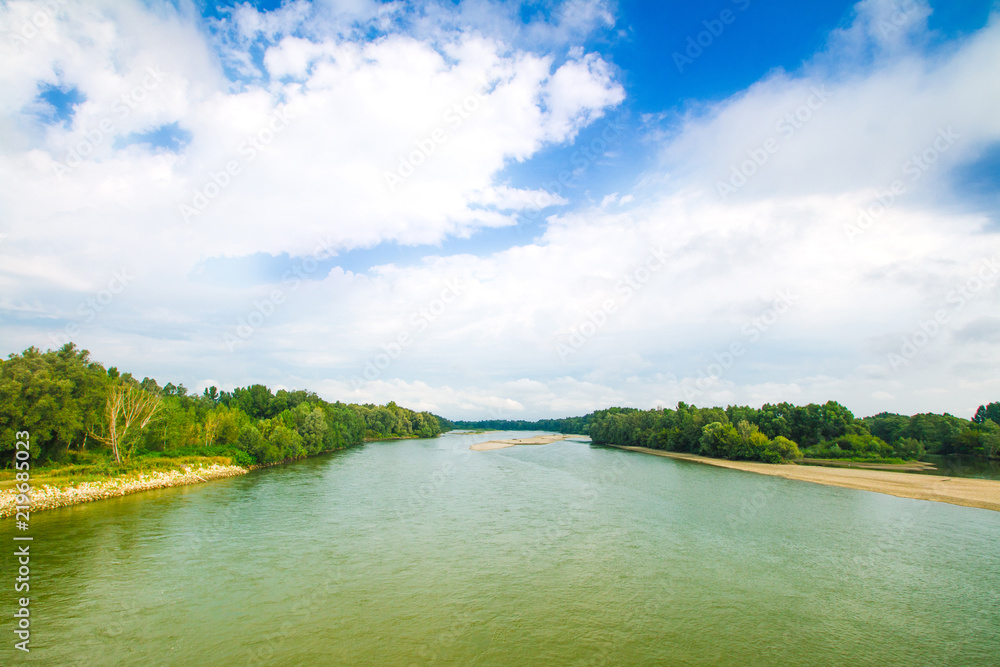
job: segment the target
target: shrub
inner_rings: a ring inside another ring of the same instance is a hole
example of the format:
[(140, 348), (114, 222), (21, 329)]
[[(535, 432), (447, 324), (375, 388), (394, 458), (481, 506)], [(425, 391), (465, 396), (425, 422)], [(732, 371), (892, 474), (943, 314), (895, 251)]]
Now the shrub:
[[(776, 463), (802, 458), (802, 454), (796, 443), (783, 436), (778, 436), (767, 443), (764, 450), (765, 462)], [(776, 456), (777, 460), (774, 460)]]
[(911, 438), (903, 438), (892, 444), (896, 455), (903, 459), (918, 459), (926, 453), (926, 449), (921, 441)]
[(257, 464), (257, 459), (246, 452), (239, 450), (233, 450), (230, 456), (233, 465), (235, 465), (246, 468), (250, 467)]
[(724, 458), (729, 458), (736, 448), (740, 440), (739, 434), (731, 424), (718, 422), (713, 422), (703, 427), (702, 435), (699, 441), (701, 455)]

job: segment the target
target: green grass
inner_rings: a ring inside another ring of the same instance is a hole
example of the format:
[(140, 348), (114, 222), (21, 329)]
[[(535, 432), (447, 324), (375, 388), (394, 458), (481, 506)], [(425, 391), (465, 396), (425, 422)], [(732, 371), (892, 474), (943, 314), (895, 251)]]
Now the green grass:
[(906, 460), (896, 457), (856, 457), (846, 458), (812, 457), (808, 456), (798, 460), (808, 465), (832, 465), (850, 463), (861, 463), (885, 465), (895, 465), (912, 464), (918, 462), (915, 460)]
[[(30, 469), (30, 484), (35, 487), (46, 485), (65, 487), (87, 482), (103, 481), (120, 476), (130, 476), (157, 471), (162, 472), (179, 469), (183, 467), (202, 467), (214, 464), (223, 465), (231, 465), (231, 458), (224, 456), (170, 456), (155, 452), (136, 457), (120, 466), (105, 454), (88, 452), (74, 453), (73, 460), (62, 463), (47, 463)], [(13, 469), (2, 469), (0, 473), (0, 490), (12, 488), (16, 482), (15, 476), (17, 471)]]

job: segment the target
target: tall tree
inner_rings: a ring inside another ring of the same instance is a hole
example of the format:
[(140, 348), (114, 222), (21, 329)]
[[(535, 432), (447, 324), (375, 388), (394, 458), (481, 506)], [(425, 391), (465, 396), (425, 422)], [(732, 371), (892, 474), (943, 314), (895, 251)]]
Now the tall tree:
[(972, 419), (973, 423), (981, 424), (985, 423), (988, 419), (1000, 425), (1000, 402), (993, 402), (986, 405), (980, 405)]
[(128, 459), (136, 442), (161, 405), (161, 398), (144, 390), (135, 384), (127, 382), (119, 382), (109, 389), (105, 405), (104, 422), (101, 432), (91, 432), (91, 436), (110, 447), (118, 464)]

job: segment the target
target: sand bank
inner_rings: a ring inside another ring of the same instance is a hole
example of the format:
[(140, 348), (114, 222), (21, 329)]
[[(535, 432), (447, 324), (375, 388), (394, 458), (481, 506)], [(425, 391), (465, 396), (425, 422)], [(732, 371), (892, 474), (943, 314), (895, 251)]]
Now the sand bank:
[(639, 447), (619, 447), (628, 450), (734, 469), (781, 477), (789, 479), (880, 493), (901, 497), (942, 502), (958, 505), (1000, 511), (1000, 480), (973, 479), (856, 468), (837, 468), (784, 464), (771, 464), (743, 461), (733, 461)]
[[(141, 491), (206, 482), (210, 480), (246, 474), (248, 470), (238, 466), (225, 466), (214, 464), (208, 467), (188, 468), (166, 472), (154, 472), (118, 477), (98, 482), (87, 482), (65, 488), (46, 485), (31, 488), (29, 498), (30, 513), (38, 511), (114, 497), (122, 496)], [(16, 514), (17, 492), (12, 489), (0, 491), (0, 518)]]
[(495, 440), (472, 445), (470, 449), (477, 451), (486, 451), (521, 445), (542, 445), (578, 436), (559, 434), (551, 434), (549, 435), (543, 435), (530, 438), (499, 440)]

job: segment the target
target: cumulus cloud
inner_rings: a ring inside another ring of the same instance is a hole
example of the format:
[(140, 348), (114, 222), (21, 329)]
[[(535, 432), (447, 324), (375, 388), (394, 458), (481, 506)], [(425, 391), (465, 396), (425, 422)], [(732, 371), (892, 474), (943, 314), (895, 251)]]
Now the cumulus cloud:
[[(292, 2), (269, 14), (241, 4), (208, 35), (186, 14), (132, 4), (67, 5), (56, 21), (8, 55), (0, 69), (0, 206), (5, 210), (0, 248), (0, 307), (11, 350), (73, 338), (103, 360), (192, 386), (236, 386), (254, 382), (315, 388), (331, 399), (396, 402), (457, 418), (567, 416), (614, 404), (639, 406), (841, 400), (858, 412), (942, 410), (963, 414), (999, 390), (993, 341), (999, 272), (992, 272), (1000, 247), (981, 213), (957, 208), (949, 174), (1000, 139), (1000, 83), (984, 75), (1000, 60), (1000, 25), (995, 22), (943, 49), (929, 45), (925, 2), (897, 15), (891, 3), (866, 0), (818, 56), (794, 72), (777, 71), (730, 99), (696, 108), (667, 127), (654, 149), (659, 160), (630, 192), (617, 185), (585, 205), (545, 188), (555, 173), (518, 187), (500, 176), (510, 164), (528, 162), (550, 147), (567, 145), (626, 98), (611, 58), (577, 47), (580, 36), (615, 23), (608, 3), (575, 0), (503, 37), (514, 18), (503, 3), (428, 4), (420, 7), (359, 1), (310, 6)], [(518, 214), (556, 205), (534, 238), (492, 253), (431, 254), (415, 264), (382, 264), (360, 274), (335, 266), (343, 253), (384, 243), (433, 244), (518, 224)], [(253, 285), (193, 279), (191, 272), (209, 258), (288, 253), (289, 271)], [(77, 89), (83, 97), (67, 125), (46, 124), (30, 112), (42, 82)], [(121, 138), (175, 124), (190, 135), (182, 146), (124, 145)], [(30, 3), (8, 3), (3, 20), (13, 26), (31, 11)], [(131, 276), (125, 289), (111, 293), (108, 282), (122, 269)]]

